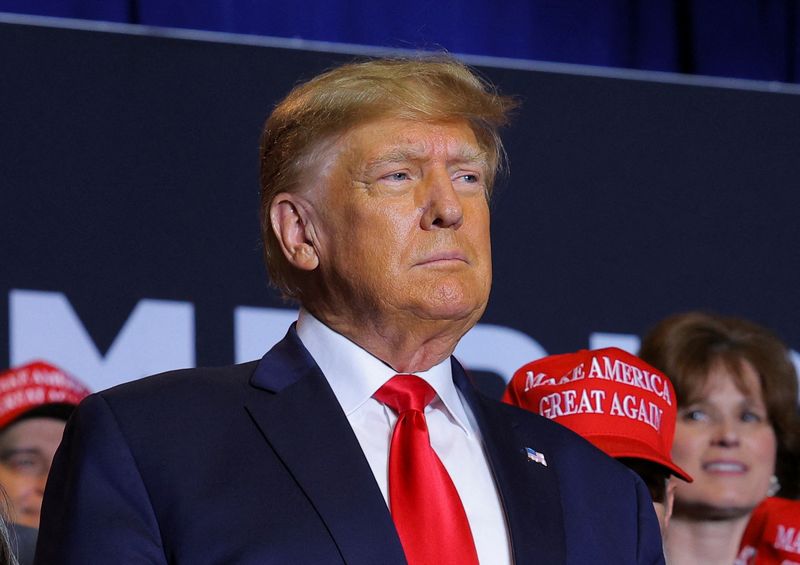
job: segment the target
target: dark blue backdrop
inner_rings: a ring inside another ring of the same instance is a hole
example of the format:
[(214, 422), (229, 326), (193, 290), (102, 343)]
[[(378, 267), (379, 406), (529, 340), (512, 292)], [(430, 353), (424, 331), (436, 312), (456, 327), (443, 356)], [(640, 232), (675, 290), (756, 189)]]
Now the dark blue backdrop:
[[(0, 24), (0, 156), (0, 366), (44, 355), (88, 380), (94, 388), (179, 365), (222, 364), (259, 356), (286, 327), (285, 306), (267, 286), (260, 255), (257, 215), (257, 142), (264, 117), (294, 83), (350, 55), (172, 37)], [(480, 71), (523, 102), (513, 126), (504, 133), (512, 171), (493, 199), (494, 288), (481, 331), (464, 351), (469, 367), (495, 370), (504, 376), (535, 356), (600, 345), (604, 337), (634, 345), (635, 338), (667, 313), (698, 308), (745, 316), (775, 329), (795, 350), (799, 349), (800, 199), (800, 86), (741, 88), (692, 80), (660, 81), (640, 73), (628, 78), (581, 75), (531, 65), (528, 69), (483, 66)]]
[(403, 0), (307, 0), (303, 1), (249, 0), (0, 0), (0, 11), (275, 36), (279, 37), (409, 48), (441, 48), (460, 53), (791, 82), (800, 81), (800, 0)]

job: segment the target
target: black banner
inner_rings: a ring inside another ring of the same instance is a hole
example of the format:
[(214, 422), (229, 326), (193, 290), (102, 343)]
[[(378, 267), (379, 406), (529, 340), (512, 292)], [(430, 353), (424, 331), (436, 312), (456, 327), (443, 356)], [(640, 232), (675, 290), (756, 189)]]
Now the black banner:
[[(260, 356), (284, 331), (293, 313), (268, 286), (261, 260), (257, 216), (257, 143), (261, 125), (275, 103), (297, 82), (352, 55), (151, 35), (0, 24), (0, 205), (0, 365), (19, 364), (35, 357), (49, 359), (99, 388), (156, 371), (193, 364), (218, 365)], [(748, 317), (775, 330), (795, 349), (800, 348), (799, 235), (800, 189), (800, 90), (761, 83), (706, 83), (662, 75), (601, 76), (530, 64), (528, 68), (479, 67), (504, 93), (518, 95), (523, 105), (505, 136), (511, 171), (493, 201), (494, 286), (490, 304), (480, 326), (465, 338), (457, 353), (468, 366), (509, 378), (511, 371), (537, 356), (614, 343), (635, 351), (637, 336), (665, 315), (692, 308)]]

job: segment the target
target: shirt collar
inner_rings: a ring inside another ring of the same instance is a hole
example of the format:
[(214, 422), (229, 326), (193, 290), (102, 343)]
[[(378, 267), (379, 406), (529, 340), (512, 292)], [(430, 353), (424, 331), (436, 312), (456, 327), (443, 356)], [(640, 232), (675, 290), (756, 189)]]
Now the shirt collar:
[[(360, 407), (371, 399), (372, 395), (397, 372), (382, 361), (341, 334), (336, 332), (317, 319), (301, 307), (297, 324), (297, 332), (301, 341), (317, 363), (330, 385), (345, 414), (349, 416)], [(413, 373), (430, 384), (437, 394), (452, 419), (469, 436), (473, 431), (462, 403), (462, 399), (453, 383), (451, 362), (448, 358), (426, 371)]]

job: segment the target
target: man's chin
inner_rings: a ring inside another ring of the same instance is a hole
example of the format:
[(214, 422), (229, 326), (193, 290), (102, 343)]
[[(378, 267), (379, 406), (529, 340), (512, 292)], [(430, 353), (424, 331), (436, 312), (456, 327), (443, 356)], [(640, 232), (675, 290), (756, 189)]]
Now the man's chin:
[(425, 320), (468, 324), (469, 327), (477, 323), (486, 307), (486, 300), (464, 300), (462, 296), (458, 299), (446, 300), (437, 299), (426, 301), (415, 310), (418, 317)]

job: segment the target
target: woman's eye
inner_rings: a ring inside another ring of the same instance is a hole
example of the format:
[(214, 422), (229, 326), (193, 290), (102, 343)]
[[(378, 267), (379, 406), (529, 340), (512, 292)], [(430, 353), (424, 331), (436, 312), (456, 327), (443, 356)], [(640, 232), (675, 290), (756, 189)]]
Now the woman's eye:
[(682, 416), (683, 419), (689, 421), (704, 421), (708, 419), (707, 414), (703, 411), (699, 409), (691, 409), (685, 411)]
[(748, 411), (744, 411), (741, 416), (741, 420), (744, 422), (749, 422), (760, 423), (765, 420), (764, 416), (756, 412)]

